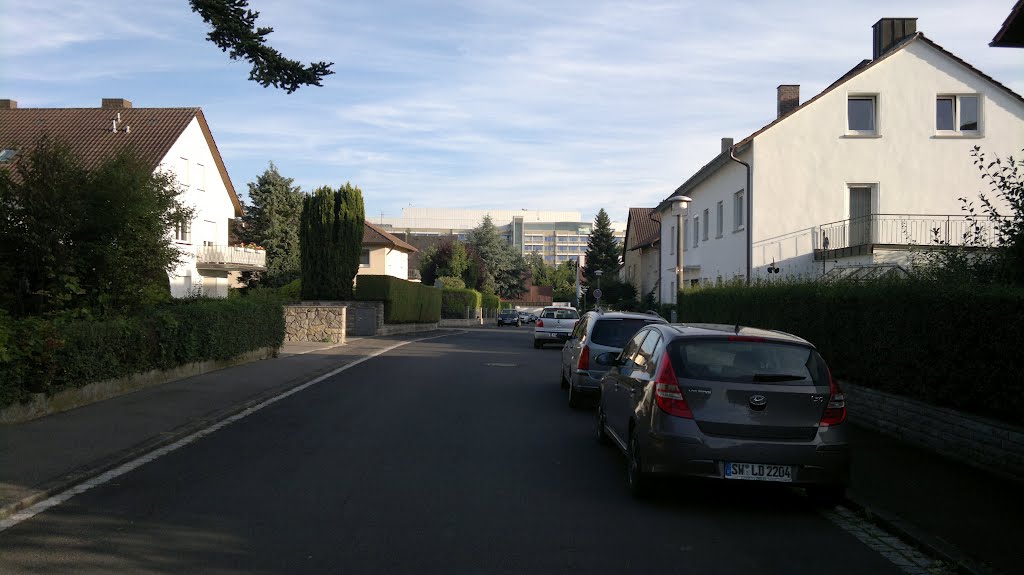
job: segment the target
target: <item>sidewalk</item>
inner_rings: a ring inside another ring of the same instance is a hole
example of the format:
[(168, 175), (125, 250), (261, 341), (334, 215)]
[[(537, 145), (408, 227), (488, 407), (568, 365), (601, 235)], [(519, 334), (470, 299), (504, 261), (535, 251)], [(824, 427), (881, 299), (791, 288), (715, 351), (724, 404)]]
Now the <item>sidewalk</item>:
[(315, 343), (285, 344), (278, 358), (253, 362), (172, 382), (19, 424), (0, 426), (0, 519), (113, 467), (191, 434), (233, 414), (317, 377), (400, 342), (443, 332), (438, 331), (387, 337), (351, 338), (347, 344)]
[[(168, 444), (298, 385), (401, 342), (444, 333), (440, 331), (387, 337), (352, 338), (347, 344), (286, 344), (279, 358), (254, 362), (158, 386), (25, 423), (0, 427), (0, 519), (131, 459)], [(1024, 507), (1020, 484), (1003, 480), (971, 467), (953, 462), (850, 424), (854, 461), (849, 496), (850, 506), (879, 521), (887, 529), (922, 545), (927, 552), (951, 559), (976, 574), (1019, 572), (1024, 564), (1024, 545), (1018, 544)]]

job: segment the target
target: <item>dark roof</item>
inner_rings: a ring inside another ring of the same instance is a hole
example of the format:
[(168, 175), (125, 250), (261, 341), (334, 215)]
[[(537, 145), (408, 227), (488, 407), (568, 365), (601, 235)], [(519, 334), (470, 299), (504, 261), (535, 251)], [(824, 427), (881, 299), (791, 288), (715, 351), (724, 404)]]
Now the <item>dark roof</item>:
[(653, 208), (629, 208), (625, 244), (626, 250), (633, 250), (652, 245), (660, 240), (660, 213)]
[(989, 45), (993, 47), (1013, 47), (1020, 48), (1024, 47), (1024, 0), (1018, 0), (1007, 17), (1002, 26)]
[[(797, 113), (830, 92), (916, 41), (924, 42), (1020, 101), (1024, 102), (1024, 98), (1007, 87), (929, 39), (922, 32), (917, 32), (896, 44), (885, 54), (873, 60), (863, 60), (838, 79), (812, 98), (802, 103), (785, 115), (777, 118), (737, 143), (733, 147), (722, 152), (701, 168), (674, 191), (669, 197), (686, 193), (730, 160), (730, 152), (734, 150), (738, 152), (748, 147), (757, 136)], [(668, 198), (654, 208), (660, 211)]]
[[(41, 135), (45, 135), (68, 146), (72, 152), (80, 158), (86, 168), (93, 168), (122, 150), (131, 149), (155, 170), (192, 120), (196, 117), (206, 139), (220, 175), (230, 196), (237, 217), (242, 215), (241, 205), (201, 108), (32, 108), (0, 107), (0, 148), (17, 148), (21, 157), (25, 147), (33, 145)], [(112, 123), (119, 112), (121, 116), (118, 132), (112, 132)]]
[(374, 224), (364, 220), (364, 234), (362, 242), (363, 246), (390, 246), (408, 252), (418, 252), (417, 248), (404, 241)]

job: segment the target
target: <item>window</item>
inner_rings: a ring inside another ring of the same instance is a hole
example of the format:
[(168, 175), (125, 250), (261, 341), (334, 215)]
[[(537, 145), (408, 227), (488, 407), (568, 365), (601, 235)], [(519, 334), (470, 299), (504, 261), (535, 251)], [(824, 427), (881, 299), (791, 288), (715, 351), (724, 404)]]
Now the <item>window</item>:
[(709, 237), (709, 224), (710, 220), (709, 215), (709, 210), (705, 209), (703, 212), (703, 220), (704, 224), (702, 236), (703, 241), (707, 241)]
[(720, 238), (723, 236), (724, 222), (724, 201), (718, 201), (716, 209), (716, 238)]
[(360, 257), (360, 267), (370, 267), (370, 249), (362, 249)]
[(941, 132), (960, 133), (966, 132), (975, 133), (979, 131), (980, 120), (979, 97), (975, 95), (965, 95), (959, 96), (951, 95), (937, 96), (936, 103), (936, 130)]
[(877, 100), (875, 96), (848, 96), (848, 132), (856, 134), (872, 135), (877, 133), (877, 119), (876, 106)]
[(623, 369), (631, 370), (636, 369), (638, 365), (635, 360), (637, 355), (644, 340), (651, 331), (647, 330), (642, 330), (635, 335), (626, 345), (620, 355), (620, 359), (624, 360)]
[(745, 195), (743, 189), (734, 194), (734, 232), (743, 229), (745, 208), (744, 205)]
[(204, 165), (197, 163), (196, 166), (196, 184), (195, 186), (198, 191), (205, 191), (205, 176), (206, 174)]
[(674, 254), (678, 248), (678, 243), (679, 239), (676, 231), (675, 226), (670, 226), (670, 233), (673, 240), (670, 249), (670, 254)]
[(687, 231), (687, 218), (680, 218), (681, 228), (678, 241), (682, 243), (682, 248), (684, 252), (688, 249), (688, 244), (686, 231)]
[(694, 248), (699, 246), (700, 219), (698, 216), (694, 216), (693, 223), (694, 227), (693, 232), (693, 244)]
[(656, 362), (655, 351), (660, 341), (660, 334), (652, 330), (648, 336), (644, 340), (634, 360), (638, 367), (644, 370), (648, 375), (654, 375)]
[(191, 226), (190, 222), (180, 222), (175, 224), (175, 240), (182, 242), (191, 242)]
[(0, 152), (0, 163), (5, 163), (11, 161), (14, 157), (17, 151), (13, 149), (2, 149)]

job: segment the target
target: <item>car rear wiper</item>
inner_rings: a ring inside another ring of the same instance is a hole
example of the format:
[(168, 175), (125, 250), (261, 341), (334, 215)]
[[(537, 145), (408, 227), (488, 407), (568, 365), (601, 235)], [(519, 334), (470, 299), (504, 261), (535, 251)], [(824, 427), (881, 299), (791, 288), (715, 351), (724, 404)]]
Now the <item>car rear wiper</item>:
[(789, 374), (778, 374), (758, 373), (753, 375), (753, 381), (770, 382), (778, 382), (804, 380), (808, 378), (804, 376)]

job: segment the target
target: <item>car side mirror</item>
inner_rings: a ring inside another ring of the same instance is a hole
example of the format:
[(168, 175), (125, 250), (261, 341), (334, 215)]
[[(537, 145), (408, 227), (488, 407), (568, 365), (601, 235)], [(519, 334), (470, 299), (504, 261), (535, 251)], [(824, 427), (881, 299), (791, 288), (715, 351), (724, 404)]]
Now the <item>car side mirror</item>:
[(621, 365), (619, 359), (619, 354), (614, 352), (604, 352), (595, 357), (595, 362), (599, 365), (612, 367)]

